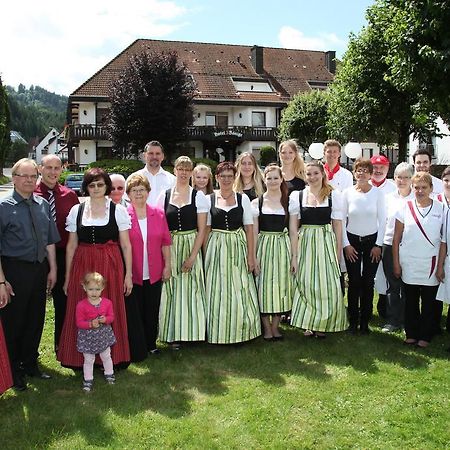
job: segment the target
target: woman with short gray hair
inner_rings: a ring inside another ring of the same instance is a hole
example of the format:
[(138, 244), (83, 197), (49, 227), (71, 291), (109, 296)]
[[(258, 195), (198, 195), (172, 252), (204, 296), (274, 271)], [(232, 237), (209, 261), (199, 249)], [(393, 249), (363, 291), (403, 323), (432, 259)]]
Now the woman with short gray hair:
[(392, 241), (394, 232), (396, 215), (398, 210), (404, 205), (405, 201), (414, 199), (414, 195), (411, 188), (411, 179), (413, 175), (413, 166), (405, 162), (401, 162), (395, 169), (394, 174), (394, 181), (396, 185), (396, 190), (385, 196), (387, 216), (385, 234), (383, 244), (382, 264), (388, 286), (386, 293), (387, 297), (386, 310), (386, 322), (382, 328), (382, 331), (387, 333), (397, 331), (403, 329), (404, 317), (405, 299), (401, 279), (394, 277), (393, 270)]

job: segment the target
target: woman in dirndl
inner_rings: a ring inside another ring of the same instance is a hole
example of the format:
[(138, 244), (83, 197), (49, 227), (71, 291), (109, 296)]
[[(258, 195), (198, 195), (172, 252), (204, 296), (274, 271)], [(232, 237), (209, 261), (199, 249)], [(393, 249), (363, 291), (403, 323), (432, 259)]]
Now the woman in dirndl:
[(203, 265), (201, 250), (205, 235), (207, 215), (209, 204), (203, 192), (193, 189), (189, 184), (193, 169), (193, 164), (190, 158), (186, 156), (181, 156), (175, 161), (174, 170), (176, 177), (175, 186), (161, 194), (158, 200), (158, 205), (164, 209), (172, 238), (171, 255), (171, 278), (164, 283), (162, 293), (159, 317), (159, 339), (163, 342), (169, 342), (174, 350), (179, 349), (181, 342), (196, 341), (204, 341), (206, 337), (206, 307)]
[(250, 201), (245, 194), (235, 193), (232, 188), (236, 170), (231, 162), (224, 161), (217, 166), (216, 173), (216, 179), (219, 185), (219, 189), (209, 196), (210, 206), (208, 217), (206, 252), (205, 261), (206, 285), (206, 297), (208, 301), (207, 328), (207, 339), (209, 343), (222, 344), (232, 344), (248, 341), (257, 337), (261, 334), (261, 328), (257, 294), (252, 272), (254, 268), (254, 251), (253, 220)]
[(125, 298), (132, 291), (131, 248), (128, 231), (132, 225), (126, 209), (121, 205), (116, 205), (107, 197), (111, 191), (112, 183), (108, 174), (101, 168), (91, 168), (84, 175), (82, 190), (90, 195), (85, 202), (73, 206), (66, 220), (66, 230), (70, 232), (66, 252), (66, 272), (64, 290), (67, 294), (67, 308), (57, 358), (64, 367), (79, 368), (83, 367), (83, 355), (76, 350), (77, 332), (75, 316), (77, 302), (85, 296), (81, 282), (87, 272), (98, 272), (105, 278), (104, 296), (112, 301), (115, 317), (112, 327), (117, 341), (110, 352), (115, 367), (127, 367), (130, 361), (130, 357), (125, 306)]
[(260, 196), (264, 193), (264, 183), (261, 171), (253, 154), (249, 152), (243, 152), (238, 157), (235, 164), (236, 170), (236, 175), (233, 187), (234, 192), (243, 193), (247, 195), (251, 201)]
[(340, 194), (329, 185), (323, 166), (320, 162), (314, 161), (306, 164), (306, 173), (307, 187), (302, 191), (293, 191), (290, 196), (290, 222), (291, 236), (295, 236), (299, 221), (301, 226), (298, 235), (298, 269), (294, 284), (294, 292), (291, 319), (291, 325), (305, 330), (304, 335), (308, 337), (312, 336), (323, 338), (326, 332), (338, 332), (348, 329), (348, 322), (340, 282), (340, 272), (338, 260), (341, 251), (342, 227), (342, 204)]
[[(260, 197), (252, 201), (252, 208), (254, 220), (253, 226), (256, 245), (255, 268), (256, 282), (262, 322), (264, 329), (263, 339), (268, 341), (284, 339), (278, 327), (282, 314), (291, 310), (293, 289), (291, 269), (291, 252), (289, 235), (287, 229), (289, 221), (288, 204), (289, 200), (288, 189), (282, 175), (281, 168), (274, 164), (266, 167), (264, 174), (267, 191)], [(296, 248), (294, 254), (298, 254)]]

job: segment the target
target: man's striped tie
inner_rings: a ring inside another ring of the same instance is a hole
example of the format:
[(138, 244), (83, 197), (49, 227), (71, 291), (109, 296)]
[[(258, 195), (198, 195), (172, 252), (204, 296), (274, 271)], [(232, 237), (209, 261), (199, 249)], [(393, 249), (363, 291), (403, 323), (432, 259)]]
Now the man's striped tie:
[(55, 199), (53, 190), (48, 190), (49, 196), (48, 200), (50, 207), (50, 211), (53, 219), (56, 223), (56, 216)]

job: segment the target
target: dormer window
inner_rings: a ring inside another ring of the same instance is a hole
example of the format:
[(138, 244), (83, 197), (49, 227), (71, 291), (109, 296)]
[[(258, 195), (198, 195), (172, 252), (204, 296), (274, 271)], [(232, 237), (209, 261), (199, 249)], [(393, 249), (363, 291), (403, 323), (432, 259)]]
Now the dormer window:
[(258, 79), (256, 80), (243, 79), (237, 78), (233, 78), (232, 80), (235, 88), (237, 92), (241, 92), (264, 93), (273, 93), (274, 91), (271, 86), (269, 82)]

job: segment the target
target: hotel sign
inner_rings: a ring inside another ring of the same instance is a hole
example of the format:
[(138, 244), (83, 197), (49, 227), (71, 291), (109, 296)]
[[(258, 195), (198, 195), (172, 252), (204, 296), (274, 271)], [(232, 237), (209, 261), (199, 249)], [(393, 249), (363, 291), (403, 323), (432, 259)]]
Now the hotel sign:
[(243, 133), (238, 131), (230, 130), (223, 130), (225, 131), (213, 132), (214, 137), (230, 136), (234, 136), (240, 138), (244, 137), (243, 136)]

